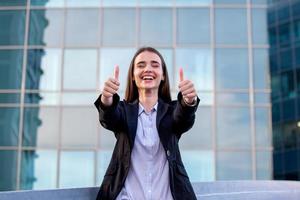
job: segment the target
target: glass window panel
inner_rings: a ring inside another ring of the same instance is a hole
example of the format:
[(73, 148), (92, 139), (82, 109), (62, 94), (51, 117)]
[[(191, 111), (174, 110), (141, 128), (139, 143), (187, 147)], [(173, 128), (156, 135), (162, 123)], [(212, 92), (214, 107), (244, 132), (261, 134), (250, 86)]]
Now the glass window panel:
[(300, 19), (293, 21), (294, 23), (293, 33), (294, 39), (295, 40), (297, 41), (297, 39), (299, 44), (300, 36)]
[(182, 159), (186, 170), (188, 174), (189, 178), (191, 182), (210, 181), (214, 181), (214, 156), (212, 151), (181, 151), (182, 153)]
[(279, 39), (279, 45), (282, 47), (288, 46), (290, 44), (291, 38), (290, 21), (289, 23), (285, 23), (285, 24), (278, 25)]
[(19, 129), (20, 109), (21, 108), (2, 108), (0, 106), (0, 146), (18, 146)]
[(60, 188), (83, 187), (89, 187), (94, 186), (94, 165), (95, 167), (94, 160), (94, 152), (84, 151), (62, 151), (61, 153), (60, 170), (60, 181), (59, 186)]
[(0, 5), (1, 6), (26, 6), (27, 2), (27, 0), (1, 0)]
[(136, 32), (136, 10), (135, 8), (129, 9), (121, 8), (123, 9), (113, 8), (105, 8), (103, 14), (103, 45), (117, 45), (115, 46), (129, 45), (134, 46), (136, 38), (135, 34)]
[(247, 93), (217, 93), (217, 103), (221, 105), (225, 105), (240, 104), (249, 104), (249, 94)]
[(62, 50), (58, 49), (35, 49), (33, 50), (28, 50), (28, 56), (26, 72), (26, 89), (37, 90), (60, 91), (61, 87), (61, 78)]
[(217, 155), (217, 167), (217, 180), (247, 180), (252, 179), (252, 167), (251, 156), (251, 152), (218, 152)]
[[(62, 112), (62, 134), (61, 143), (63, 147), (78, 147), (92, 148), (96, 147), (97, 143), (97, 126), (98, 128), (97, 111), (92, 107), (63, 107)], [(83, 124), (82, 115), (85, 119)]]
[(266, 9), (252, 9), (252, 27), (253, 43), (256, 44), (268, 44), (267, 31), (267, 14)]
[(212, 0), (200, 0), (202, 1), (196, 0), (176, 0), (176, 5), (179, 6), (188, 6), (192, 5), (194, 6), (198, 5), (199, 6), (203, 6), (212, 4)]
[(95, 89), (96, 85), (97, 67), (97, 50), (91, 49), (67, 49), (66, 51), (65, 49), (64, 60), (64, 77), (63, 82), (64, 80), (63, 87), (65, 89)]
[(69, 7), (86, 7), (84, 6), (93, 7), (99, 7), (100, 5), (100, 1), (102, 0), (84, 0), (86, 1), (78, 0), (66, 0), (66, 6)]
[(31, 6), (38, 6), (53, 7), (63, 7), (64, 5), (64, 0), (31, 0)]
[(169, 45), (169, 47), (172, 43), (173, 38), (172, 25), (172, 9), (165, 9), (157, 8), (155, 9), (141, 9), (140, 31), (140, 45), (147, 45), (151, 44), (152, 46), (155, 45)]
[[(104, 86), (105, 81), (109, 78), (113, 76), (114, 68), (117, 65), (119, 65), (120, 73), (119, 79), (120, 85), (119, 91), (122, 92), (122, 89), (124, 92), (126, 87), (127, 81), (127, 75), (130, 63), (133, 56), (136, 50), (137, 49), (129, 48), (118, 49), (114, 48), (102, 48), (100, 54), (100, 85), (101, 91)], [(115, 59), (110, 59), (113, 58)]]
[(103, 179), (104, 176), (109, 164), (112, 154), (112, 150), (102, 150), (98, 152), (97, 161), (98, 162), (97, 165), (98, 166), (97, 170), (96, 181), (96, 185), (100, 185), (102, 183)]
[(114, 146), (116, 142), (116, 139), (113, 132), (104, 128), (103, 128), (100, 124), (96, 126), (99, 127), (100, 125), (100, 135), (99, 140), (100, 140), (99, 142), (101, 151), (102, 150), (113, 150)]
[(139, 5), (144, 6), (171, 6), (173, 5), (173, 1), (171, 0), (139, 0)]
[(272, 153), (269, 151), (257, 151), (256, 154), (256, 179), (261, 180), (272, 180)]
[(217, 110), (217, 148), (251, 148), (251, 143), (250, 120), (250, 115), (248, 107), (219, 107)]
[(27, 189), (27, 190), (38, 189), (52, 189), (56, 188), (56, 181), (57, 151), (47, 151), (41, 150), (37, 151), (28, 151), (30, 150), (22, 152), (21, 175), (21, 179), (20, 186), (22, 190)]
[(247, 22), (246, 9), (215, 9), (215, 18), (216, 43), (219, 44), (247, 44)]
[(20, 103), (20, 94), (18, 93), (19, 94), (15, 93), (0, 93), (0, 104), (18, 103)]
[(23, 50), (0, 50), (0, 61), (1, 59), (0, 66), (0, 89), (20, 89), (21, 85), (22, 75), (22, 70), (23, 54)]
[(25, 108), (24, 110), (23, 139), (23, 146), (42, 147), (46, 148), (53, 147), (57, 147), (59, 138), (60, 116), (60, 109), (57, 107), (35, 107), (31, 108)]
[(255, 89), (268, 89), (270, 88), (269, 71), (269, 60), (268, 49), (254, 49), (253, 52), (253, 58), (254, 76), (254, 85)]
[(0, 10), (0, 27), (1, 25), (0, 34), (0, 45), (24, 45), (25, 25), (25, 11), (21, 10)]
[[(1, 162), (0, 169), (0, 191), (3, 191), (16, 190), (17, 170), (17, 151), (7, 150), (0, 150), (0, 158)], [(0, 118), (1, 120), (1, 116)]]
[(296, 94), (295, 85), (295, 81), (294, 72), (292, 71), (288, 71), (281, 73), (281, 81), (280, 79), (281, 87), (281, 92), (282, 98), (289, 99), (294, 98)]
[(245, 4), (247, 1), (248, 0), (214, 0), (215, 4)]
[(30, 14), (29, 41), (29, 45), (36, 45), (57, 46), (61, 46), (62, 44), (63, 38), (64, 10), (56, 10), (52, 9), (50, 10), (31, 10)]
[(180, 145), (181, 149), (188, 150), (210, 149), (212, 148), (212, 112), (211, 107), (200, 107), (202, 108), (197, 110), (195, 122), (192, 128), (182, 137), (180, 141)]
[(268, 0), (251, 0), (252, 4), (258, 4), (261, 5), (259, 4), (267, 5), (268, 4)]
[(184, 8), (180, 9), (177, 9), (177, 43), (180, 44), (210, 44), (210, 14), (209, 9)]
[(61, 93), (61, 98), (62, 96), (61, 103), (63, 105), (84, 105), (91, 106), (91, 103), (95, 101), (98, 97), (99, 95), (98, 93), (90, 92), (79, 92), (75, 93), (71, 92), (72, 93), (68, 92), (69, 93)]
[(272, 137), (271, 133), (270, 116), (270, 108), (266, 107), (256, 107), (255, 110), (255, 122), (256, 140), (256, 146), (259, 147), (271, 147)]
[(121, 0), (102, 0), (103, 7), (104, 6), (118, 6), (118, 7), (120, 6), (125, 7), (123, 6), (129, 7), (138, 5), (137, 4), (137, 0), (125, 0), (127, 1)]
[[(66, 20), (65, 45), (69, 46), (94, 46), (99, 45), (100, 32), (100, 28), (99, 9), (69, 9), (68, 11), (67, 9)], [(84, 29), (84, 33), (83, 35), (83, 31)]]
[(167, 67), (168, 74), (170, 86), (171, 89), (177, 89), (178, 87), (174, 85), (174, 74), (173, 57), (173, 50), (171, 49), (167, 49), (157, 48), (157, 49), (161, 54), (163, 57)]
[(216, 79), (217, 85), (217, 89), (248, 89), (249, 87), (249, 78), (248, 57), (248, 53), (247, 49), (216, 49), (216, 69), (217, 81)]
[(287, 49), (289, 50), (280, 51), (280, 59), (279, 57), (280, 63), (280, 67), (282, 70), (291, 69), (293, 66), (292, 51), (291, 49)]
[(255, 93), (255, 104), (270, 104), (270, 93)]
[(197, 94), (200, 99), (200, 106), (213, 105), (214, 100), (213, 96), (214, 98), (214, 94), (210, 92), (198, 92), (198, 94)]
[(184, 78), (193, 81), (194, 85), (197, 90), (212, 90), (213, 88), (213, 81), (212, 58), (212, 54), (210, 49), (177, 49), (176, 52), (176, 73), (175, 71), (176, 79), (176, 83), (174, 84), (178, 85), (179, 81), (179, 67), (182, 67), (183, 69), (184, 74)]

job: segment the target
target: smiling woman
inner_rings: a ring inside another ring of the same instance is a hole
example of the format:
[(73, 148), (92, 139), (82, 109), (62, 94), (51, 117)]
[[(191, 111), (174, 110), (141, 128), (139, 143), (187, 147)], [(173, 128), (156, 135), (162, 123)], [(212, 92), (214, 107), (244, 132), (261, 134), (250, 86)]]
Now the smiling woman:
[(183, 199), (190, 200), (195, 200), (196, 197), (189, 179), (181, 159), (178, 142), (182, 134), (187, 131), (193, 126), (195, 119), (195, 114), (200, 100), (197, 96), (196, 91), (192, 82), (188, 80), (184, 80), (182, 68), (179, 73), (180, 81), (178, 86), (180, 91), (176, 101), (171, 100), (169, 81), (166, 64), (160, 53), (155, 49), (151, 47), (143, 47), (136, 52), (131, 62), (128, 73), (126, 92), (124, 101), (119, 101), (120, 97), (117, 93), (120, 85), (119, 78), (119, 67), (115, 66), (114, 75), (105, 82), (102, 93), (96, 101), (95, 105), (99, 112), (99, 117), (101, 125), (107, 129), (113, 131), (117, 140), (110, 163), (106, 172), (96, 200), (108, 200), (113, 199), (122, 200), (129, 199), (133, 200), (150, 199), (179, 200)]

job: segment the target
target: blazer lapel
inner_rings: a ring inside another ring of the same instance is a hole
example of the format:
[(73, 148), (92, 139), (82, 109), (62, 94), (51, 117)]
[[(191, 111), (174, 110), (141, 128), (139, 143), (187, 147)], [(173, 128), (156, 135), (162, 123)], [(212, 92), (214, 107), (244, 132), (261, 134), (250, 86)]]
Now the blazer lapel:
[(131, 148), (132, 149), (133, 147), (136, 134), (137, 127), (138, 115), (138, 102), (137, 100), (132, 103), (129, 103), (127, 107), (126, 105), (127, 110), (126, 115), (128, 126), (128, 131), (129, 137)]

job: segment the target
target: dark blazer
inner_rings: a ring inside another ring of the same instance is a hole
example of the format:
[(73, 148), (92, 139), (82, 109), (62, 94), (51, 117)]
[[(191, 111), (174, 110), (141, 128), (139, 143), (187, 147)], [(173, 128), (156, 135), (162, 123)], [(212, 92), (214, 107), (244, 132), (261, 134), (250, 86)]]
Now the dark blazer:
[[(117, 140), (113, 152), (111, 160), (106, 172), (97, 197), (97, 200), (115, 200), (124, 185), (130, 166), (130, 158), (133, 147), (137, 129), (138, 111), (138, 100), (132, 103), (128, 103), (119, 100), (119, 97), (116, 93), (113, 97), (113, 104), (106, 108), (101, 102), (101, 94), (94, 103), (99, 113), (99, 120), (102, 126), (107, 129), (113, 131)], [(156, 126), (159, 134), (160, 140), (164, 148), (169, 165), (170, 188), (174, 200), (196, 200), (196, 197), (180, 156), (178, 142), (182, 134), (187, 131), (193, 126), (195, 119), (195, 114), (200, 100), (197, 97), (197, 104), (194, 106), (188, 106), (183, 102), (181, 93), (179, 93), (176, 101), (174, 101), (167, 103), (160, 99), (158, 101)]]

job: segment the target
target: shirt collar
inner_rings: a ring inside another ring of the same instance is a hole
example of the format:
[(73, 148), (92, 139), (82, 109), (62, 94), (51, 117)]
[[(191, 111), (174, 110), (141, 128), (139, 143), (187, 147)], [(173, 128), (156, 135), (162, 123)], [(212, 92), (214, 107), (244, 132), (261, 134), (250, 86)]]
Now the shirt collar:
[[(145, 109), (141, 103), (139, 103), (139, 108), (138, 115), (142, 114), (142, 112), (145, 112), (146, 113)], [(156, 102), (156, 103), (151, 110), (151, 112), (156, 111), (157, 110), (158, 102)]]

